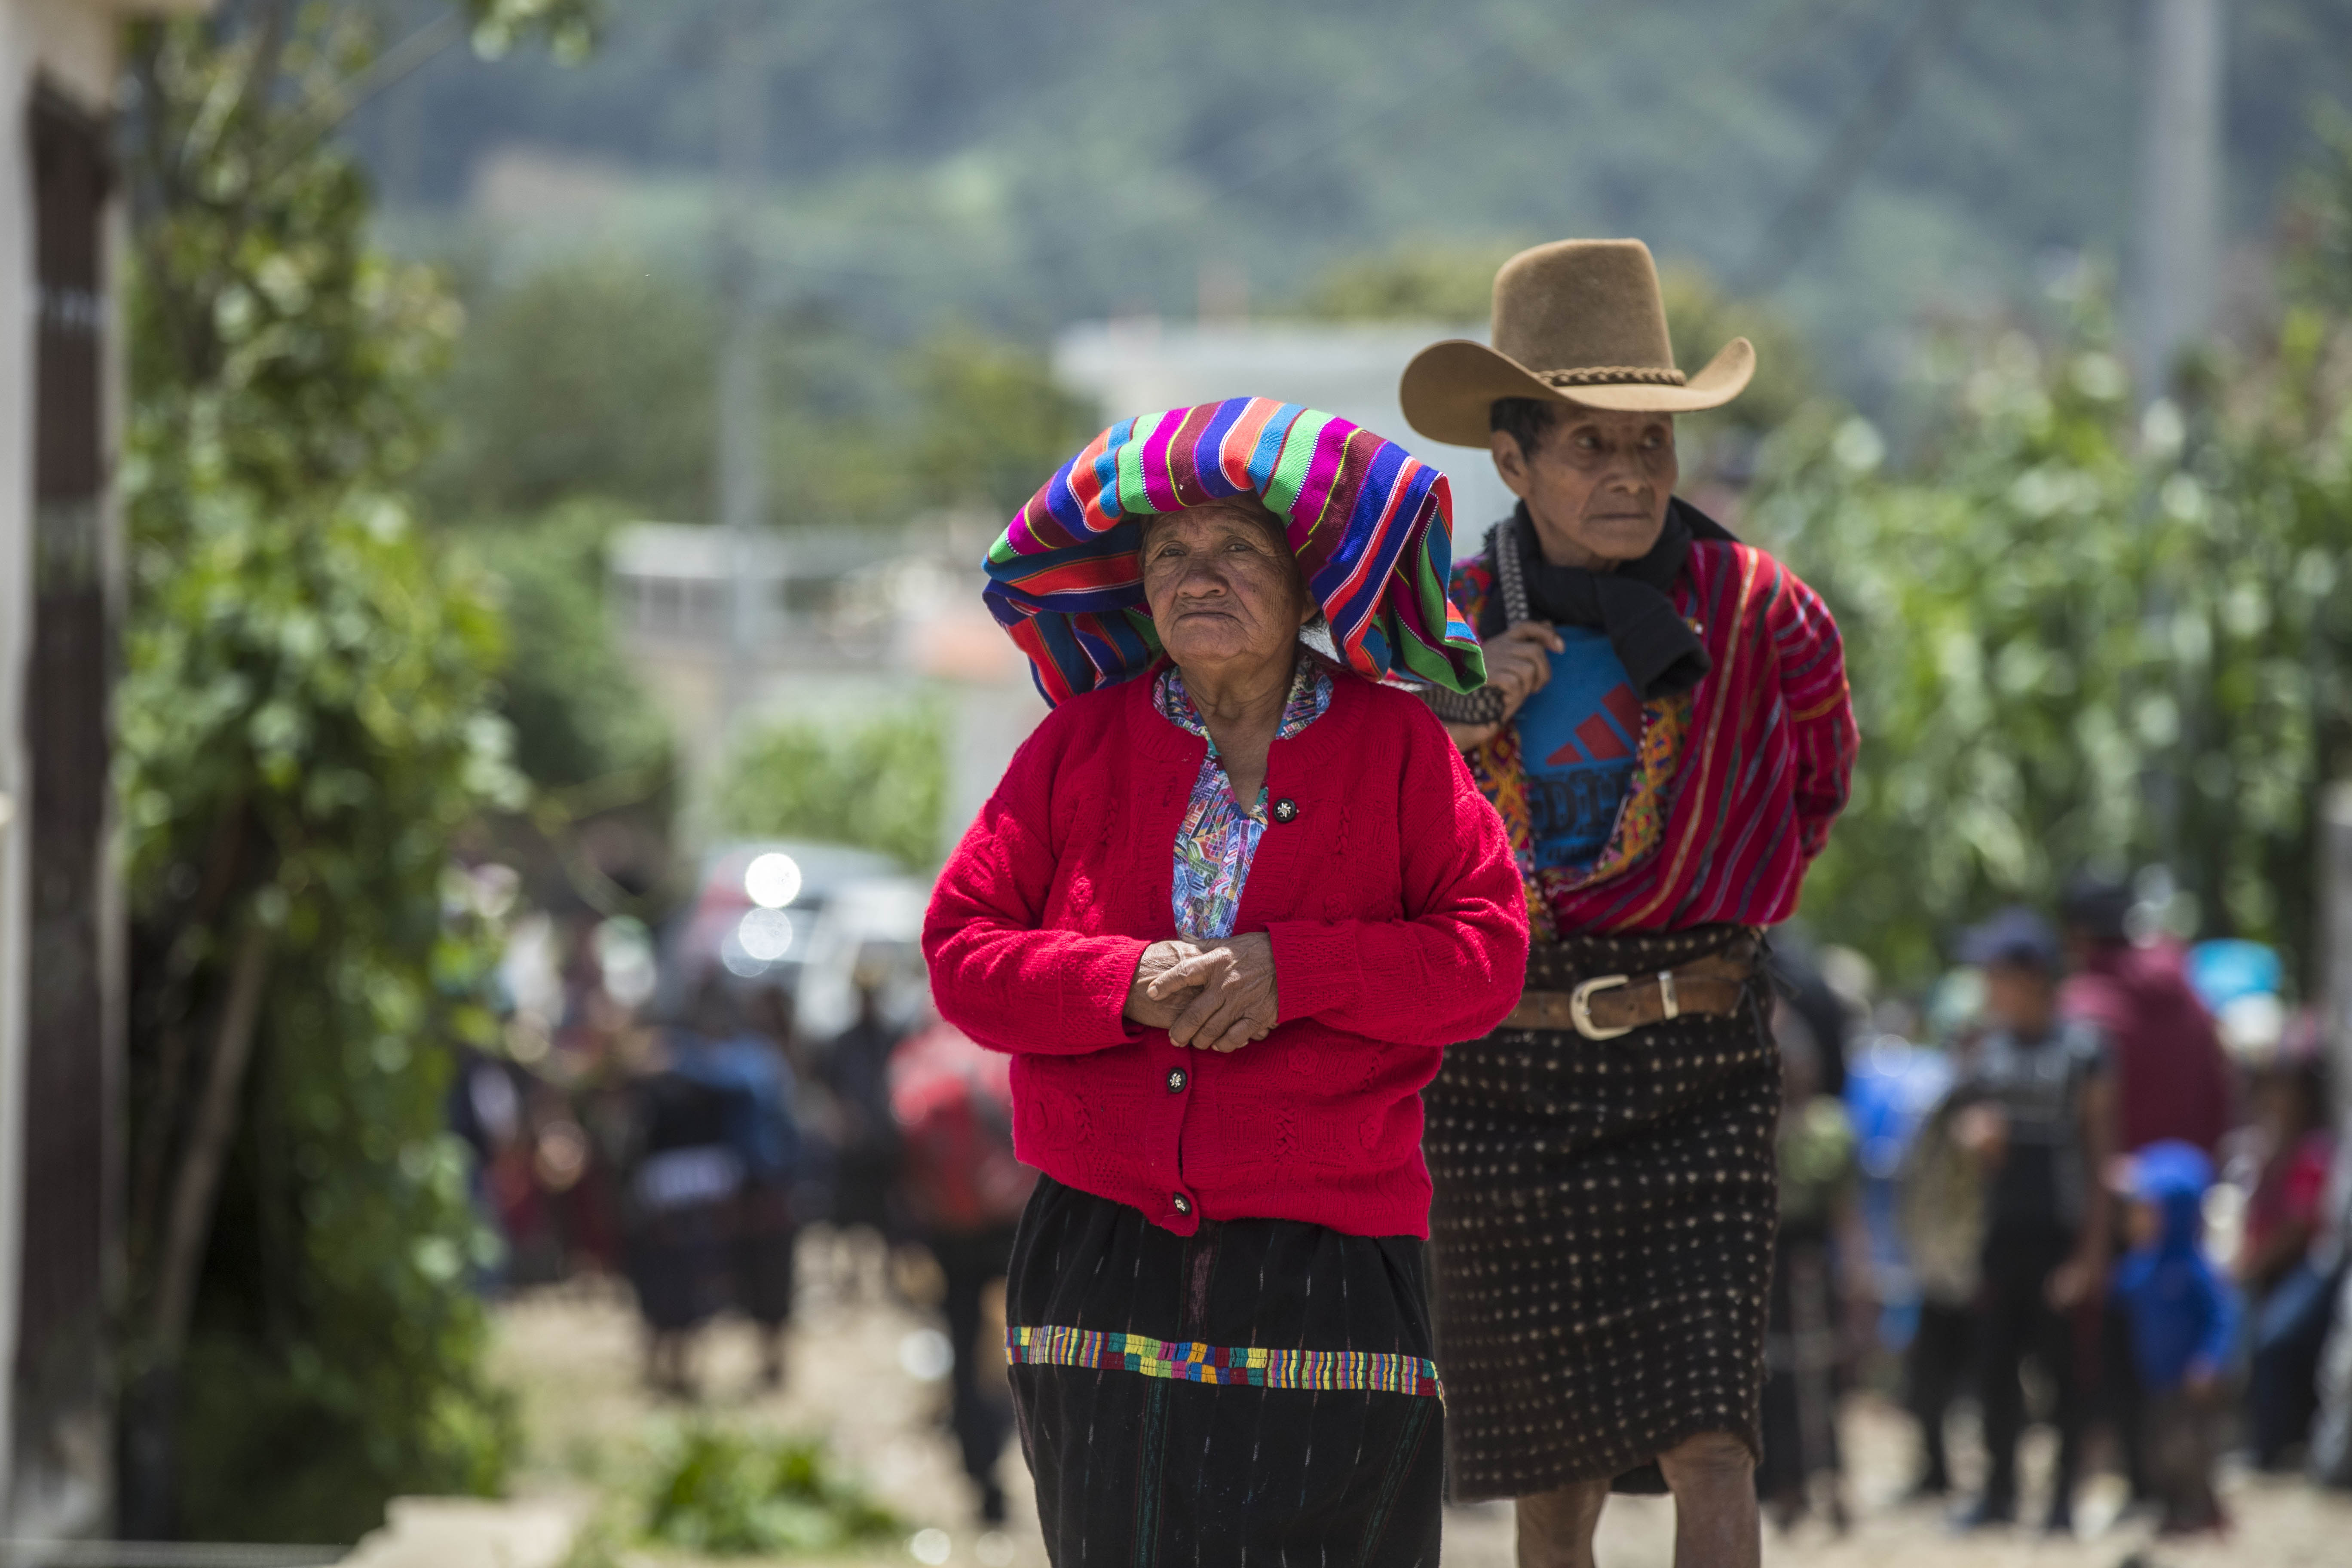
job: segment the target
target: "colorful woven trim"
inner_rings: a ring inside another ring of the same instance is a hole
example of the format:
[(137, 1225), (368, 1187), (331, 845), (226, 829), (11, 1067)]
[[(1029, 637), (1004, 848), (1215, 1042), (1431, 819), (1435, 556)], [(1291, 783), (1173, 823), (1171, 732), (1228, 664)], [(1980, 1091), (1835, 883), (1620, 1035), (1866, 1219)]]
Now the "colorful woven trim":
[(1288, 542), (1328, 621), (1340, 659), (1373, 679), (1393, 675), (1464, 692), (1484, 684), (1485, 666), (1473, 628), (1447, 598), (1453, 540), (1450, 482), (1394, 443), (1328, 414), (1262, 398), (1238, 398), (1129, 419), (1106, 430), (1068, 463), (1024, 506), (987, 553), (985, 604), (1032, 661), (1038, 688), (1049, 703), (1145, 673), (1161, 652), (1144, 597), (1139, 552), (1141, 518), (1249, 491), (1286, 521)]
[(1386, 1352), (1295, 1351), (1160, 1341), (1148, 1336), (1052, 1326), (1007, 1326), (1006, 1337), (1008, 1363), (1129, 1372), (1181, 1382), (1319, 1391), (1364, 1390), (1444, 1398), (1433, 1361)]

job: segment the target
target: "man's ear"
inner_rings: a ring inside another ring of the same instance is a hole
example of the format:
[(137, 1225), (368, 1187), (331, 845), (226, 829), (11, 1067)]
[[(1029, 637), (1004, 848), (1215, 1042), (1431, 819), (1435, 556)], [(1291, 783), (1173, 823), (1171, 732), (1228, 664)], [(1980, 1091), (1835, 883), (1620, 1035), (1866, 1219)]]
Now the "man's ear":
[(1522, 500), (1526, 500), (1530, 487), (1530, 477), (1526, 458), (1516, 437), (1507, 431), (1496, 430), (1490, 434), (1490, 448), (1497, 473), (1508, 489)]

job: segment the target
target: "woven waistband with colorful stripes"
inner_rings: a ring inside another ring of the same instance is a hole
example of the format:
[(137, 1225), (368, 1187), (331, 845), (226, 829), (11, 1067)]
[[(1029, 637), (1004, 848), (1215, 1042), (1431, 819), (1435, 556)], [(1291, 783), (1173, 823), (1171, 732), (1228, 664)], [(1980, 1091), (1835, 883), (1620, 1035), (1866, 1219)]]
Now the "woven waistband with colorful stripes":
[(1213, 1346), (1200, 1342), (1167, 1342), (1139, 1334), (1080, 1330), (1067, 1326), (1014, 1326), (1005, 1331), (1010, 1363), (1121, 1371), (1184, 1382), (1304, 1390), (1365, 1390), (1444, 1398), (1435, 1363), (1428, 1359), (1385, 1352), (1316, 1351)]

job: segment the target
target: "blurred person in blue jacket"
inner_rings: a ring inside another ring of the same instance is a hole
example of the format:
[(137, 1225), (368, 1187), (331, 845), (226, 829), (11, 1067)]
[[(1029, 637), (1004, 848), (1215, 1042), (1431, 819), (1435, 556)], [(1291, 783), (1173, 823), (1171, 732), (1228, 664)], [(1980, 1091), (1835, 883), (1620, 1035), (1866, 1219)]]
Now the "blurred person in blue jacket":
[(2212, 1180), (2212, 1165), (2201, 1151), (2184, 1142), (2166, 1141), (2151, 1145), (2134, 1157), (2128, 1231), (2133, 1246), (2116, 1271), (2111, 1289), (2129, 1325), (2132, 1352), (2147, 1398), (2144, 1419), (2150, 1479), (2161, 1506), (2160, 1532), (2170, 1536), (2217, 1529), (2225, 1521), (2213, 1488), (2213, 1423), (2240, 1311), (2234, 1289), (2205, 1254), (2203, 1202)]
[(753, 1026), (736, 991), (715, 975), (698, 996), (688, 1043), (673, 1055), (673, 1068), (724, 1094), (729, 1107), (728, 1141), (742, 1164), (744, 1179), (736, 1194), (730, 1247), (734, 1304), (753, 1322), (759, 1341), (761, 1384), (773, 1389), (783, 1382), (782, 1333), (791, 1317), (795, 1284), (794, 1259), (798, 1228), (792, 1191), (801, 1163), (802, 1141), (793, 1104), (795, 1084), (786, 1051), (793, 1020), (788, 998), (772, 992), (768, 1031)]
[(792, 1112), (793, 1078), (778, 1045), (751, 1028), (725, 978), (713, 974), (698, 986), (684, 1023), (663, 1031), (664, 1067), (634, 1085), (639, 1158), (631, 1184), (630, 1273), (648, 1330), (648, 1380), (679, 1397), (693, 1392), (688, 1356), (692, 1332), (731, 1300), (760, 1331), (762, 1383), (774, 1387), (783, 1379), (782, 1332), (792, 1307), (795, 1229), (789, 1193), (800, 1155), (799, 1131)]

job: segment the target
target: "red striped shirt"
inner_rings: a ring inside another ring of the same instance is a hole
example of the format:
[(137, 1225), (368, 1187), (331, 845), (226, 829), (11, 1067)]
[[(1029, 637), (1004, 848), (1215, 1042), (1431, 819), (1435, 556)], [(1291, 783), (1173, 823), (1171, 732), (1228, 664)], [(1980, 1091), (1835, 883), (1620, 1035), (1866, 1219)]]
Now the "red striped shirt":
[[(1503, 816), (1529, 889), (1530, 918), (1547, 937), (1562, 931), (1671, 930), (1717, 922), (1769, 926), (1794, 913), (1804, 871), (1825, 844), (1831, 824), (1847, 800), (1858, 735), (1850, 702), (1839, 633), (1820, 596), (1774, 557), (1752, 546), (1722, 541), (1695, 541), (1675, 594), (1677, 610), (1697, 628), (1713, 665), (1694, 692), (1663, 832), (1654, 847), (1615, 875), (1541, 894), (1531, 879), (1531, 832), (1515, 745), (1503, 736), (1474, 754), (1474, 773)], [(1475, 626), (1494, 579), (1481, 554), (1456, 563), (1451, 596)]]

